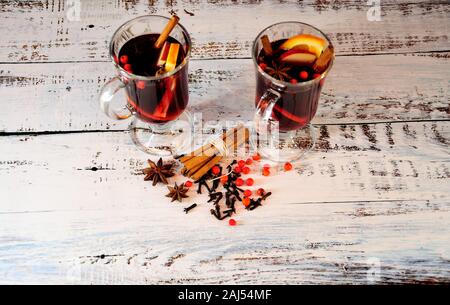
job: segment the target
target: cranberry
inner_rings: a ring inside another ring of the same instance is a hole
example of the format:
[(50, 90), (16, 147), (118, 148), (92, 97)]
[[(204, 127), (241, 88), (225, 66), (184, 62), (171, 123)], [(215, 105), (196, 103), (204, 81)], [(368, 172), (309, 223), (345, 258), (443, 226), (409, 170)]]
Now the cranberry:
[(238, 187), (243, 185), (244, 184), (244, 180), (241, 178), (237, 178), (235, 182), (236, 186), (238, 186)]
[(251, 165), (253, 163), (253, 159), (249, 158), (246, 160), (246, 164), (249, 165)]
[(237, 224), (236, 220), (235, 220), (231, 218), (230, 220), (229, 218), (229, 225), (231, 226), (235, 226)]
[(321, 77), (321, 74), (317, 73), (314, 73), (313, 76), (314, 79)]
[(120, 59), (120, 63), (125, 64), (127, 64), (129, 59), (127, 55), (123, 55), (118, 59)]
[(243, 167), (245, 166), (245, 161), (243, 160), (239, 160), (238, 162), (238, 166), (242, 168)]
[(248, 178), (246, 181), (246, 185), (251, 186), (254, 184), (254, 180), (252, 178)]
[(307, 80), (309, 75), (308, 76), (308, 72), (306, 71), (301, 71), (299, 74), (300, 79), (305, 80)]
[(256, 154), (252, 156), (252, 159), (256, 161), (260, 160), (260, 156), (257, 152)]
[(297, 84), (298, 83), (297, 79), (293, 78), (290, 80), (291, 85), (292, 84)]
[(142, 90), (143, 89), (145, 88), (145, 82), (143, 81), (138, 81), (136, 84), (136, 86), (137, 88)]
[(247, 207), (250, 203), (251, 202), (249, 198), (248, 197), (244, 197), (242, 201), (243, 205)]
[(189, 188), (190, 187), (193, 185), (193, 182), (188, 180), (188, 182), (187, 180), (184, 184), (184, 186)]
[(241, 167), (237, 166), (234, 168), (234, 172), (237, 173), (241, 173)]
[(223, 184), (227, 183), (228, 179), (228, 176), (223, 176), (220, 178), (220, 182)]
[(211, 170), (214, 175), (219, 175), (220, 173), (220, 167), (216, 165), (216, 166), (213, 167), (212, 170)]
[(269, 176), (270, 174), (270, 170), (268, 169), (263, 169), (262, 174), (264, 176)]
[(263, 167), (263, 169), (270, 169), (270, 165), (268, 164), (264, 164)]
[(123, 68), (125, 68), (123, 69), (130, 73), (132, 73), (132, 68), (131, 64), (125, 64)]
[(265, 190), (263, 188), (259, 188), (257, 191), (257, 195), (259, 196), (263, 196), (265, 194)]
[(284, 164), (284, 167), (285, 171), (289, 171), (292, 170), (293, 167), (291, 163), (287, 162)]
[(247, 190), (244, 191), (244, 196), (246, 197), (250, 197), (252, 195), (252, 191), (247, 189)]
[(250, 168), (247, 166), (246, 166), (242, 168), (242, 173), (245, 174), (249, 174), (250, 172)]
[(267, 67), (267, 65), (263, 62), (259, 64), (259, 67), (263, 70), (265, 70)]

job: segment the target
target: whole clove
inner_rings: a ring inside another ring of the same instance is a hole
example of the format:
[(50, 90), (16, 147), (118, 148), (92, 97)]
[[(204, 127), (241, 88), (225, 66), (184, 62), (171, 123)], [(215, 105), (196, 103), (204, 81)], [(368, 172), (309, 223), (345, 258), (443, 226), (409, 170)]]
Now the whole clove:
[(184, 208), (184, 211), (186, 214), (191, 210), (197, 206), (197, 204), (195, 203), (190, 206), (186, 208)]
[(219, 214), (217, 214), (217, 212), (213, 209), (211, 209), (210, 212), (212, 215), (216, 217), (216, 219), (221, 220), (222, 220)]
[(268, 198), (272, 193), (273, 192), (268, 192), (264, 194), (261, 198), (262, 200), (266, 200), (266, 198)]

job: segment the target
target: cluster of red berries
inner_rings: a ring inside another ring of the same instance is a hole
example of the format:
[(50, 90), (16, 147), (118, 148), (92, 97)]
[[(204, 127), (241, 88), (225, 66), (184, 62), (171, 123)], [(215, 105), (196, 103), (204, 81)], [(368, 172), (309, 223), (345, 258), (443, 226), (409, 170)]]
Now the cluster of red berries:
[[(253, 164), (253, 161), (258, 161), (261, 159), (260, 155), (257, 153), (251, 157), (245, 160), (239, 160), (233, 170), (236, 173), (248, 174), (252, 171), (249, 166)], [(240, 187), (245, 185), (248, 186), (254, 186), (254, 179), (250, 177), (244, 180), (244, 179), (240, 177), (235, 180), (236, 187)], [(243, 193), (244, 196), (242, 200), (243, 206), (248, 207), (251, 203), (251, 198), (253, 194), (253, 191), (249, 189), (245, 189)], [(271, 167), (268, 163), (263, 165), (262, 176), (269, 176)], [(221, 171), (220, 167), (216, 165), (211, 169), (211, 173), (216, 176), (220, 175)], [(259, 188), (255, 194), (261, 197), (264, 196), (266, 192), (263, 188)], [(291, 163), (287, 162), (284, 165), (284, 170), (288, 171), (292, 170), (293, 166)], [(228, 175), (220, 176), (220, 182), (225, 185), (228, 181)], [(194, 183), (189, 180), (184, 183), (184, 186), (190, 188)], [(229, 221), (229, 226), (234, 226), (237, 224), (236, 220), (231, 218)]]
[[(130, 73), (133, 73), (132, 66), (129, 62), (129, 57), (126, 55), (121, 55), (118, 60), (116, 55), (114, 58), (115, 62), (121, 66), (124, 70)], [(136, 81), (136, 88), (139, 89), (145, 89), (146, 85), (145, 81), (139, 80), (140, 81)]]

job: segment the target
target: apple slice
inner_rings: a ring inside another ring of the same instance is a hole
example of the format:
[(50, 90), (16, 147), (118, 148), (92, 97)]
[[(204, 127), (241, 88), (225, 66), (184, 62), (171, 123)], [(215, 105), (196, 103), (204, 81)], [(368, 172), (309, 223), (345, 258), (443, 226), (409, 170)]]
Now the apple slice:
[(324, 39), (308, 34), (300, 34), (290, 38), (283, 43), (280, 48), (284, 50), (289, 50), (293, 49), (298, 46), (302, 46), (300, 48), (304, 49), (308, 46), (308, 53), (314, 54), (317, 57), (319, 57), (326, 45), (326, 41)]
[(291, 50), (282, 54), (279, 58), (279, 60), (283, 63), (296, 66), (303, 66), (310, 65), (317, 59), (316, 55), (308, 53), (306, 53), (301, 50)]

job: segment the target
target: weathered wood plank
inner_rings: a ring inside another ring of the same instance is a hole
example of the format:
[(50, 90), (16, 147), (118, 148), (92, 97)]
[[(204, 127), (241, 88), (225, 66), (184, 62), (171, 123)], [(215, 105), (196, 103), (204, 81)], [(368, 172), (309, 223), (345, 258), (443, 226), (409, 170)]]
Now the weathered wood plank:
[[(252, 40), (260, 30), (275, 22), (290, 20), (298, 20), (315, 25), (330, 35), (337, 47), (338, 54), (361, 54), (435, 51), (450, 50), (450, 43), (448, 36), (450, 6), (448, 1), (404, 1), (382, 0), (382, 22), (368, 22), (366, 1), (355, 0), (339, 1), (284, 1), (280, 3), (269, 1), (210, 1), (206, 2), (190, 1), (105, 1), (81, 1), (79, 22), (70, 17), (74, 9), (70, 10), (64, 0), (46, 1), (1, 1), (0, 6), (0, 17), (2, 21), (0, 49), (0, 62), (90, 61), (107, 60), (107, 45), (112, 34), (120, 24), (138, 15), (153, 14), (167, 15), (173, 10), (181, 15), (183, 24), (188, 28), (193, 37), (195, 58), (234, 58), (249, 57)], [(193, 12), (195, 16), (188, 15), (183, 9)]]
[[(450, 195), (448, 187), (450, 151), (450, 122), (423, 123), (412, 123), (341, 125), (321, 126), (317, 128), (318, 137), (316, 151), (300, 163), (296, 173), (274, 175), (269, 178), (255, 177), (258, 184), (265, 188), (275, 190), (271, 201), (288, 203), (396, 200), (447, 200)], [(33, 136), (28, 135), (0, 137), (0, 187), (3, 198), (7, 198), (0, 207), (0, 212), (21, 212), (76, 209), (107, 209), (116, 207), (139, 208), (147, 206), (151, 201), (165, 201), (161, 195), (161, 188), (153, 188), (136, 173), (145, 166), (148, 156), (137, 150), (131, 142), (128, 132), (105, 133), (83, 133)], [(190, 201), (197, 201), (197, 196)]]
[[(237, 227), (229, 227), (224, 223), (199, 221), (204, 211), (196, 211), (186, 216), (175, 207), (163, 202), (172, 213), (164, 213), (157, 202), (147, 203), (146, 209), (130, 209), (122, 205), (106, 211), (70, 211), (17, 214), (0, 214), (0, 256), (4, 262), (0, 264), (0, 283), (18, 283), (151, 284), (181, 283), (190, 284), (294, 284), (321, 283), (346, 284), (413, 283), (449, 283), (450, 279), (450, 202), (440, 200), (438, 204), (426, 201), (390, 202), (333, 203), (320, 205), (271, 204), (245, 217), (239, 218)], [(379, 265), (379, 277), (369, 275)]]
[[(339, 57), (325, 86), (315, 123), (346, 123), (401, 120), (448, 119), (450, 115), (450, 82), (448, 76), (450, 69), (449, 53), (441, 53), (438, 57), (434, 54), (422, 55), (392, 55)], [(125, 129), (127, 123), (116, 123), (102, 114), (96, 100), (100, 88), (114, 73), (112, 65), (108, 63), (66, 63), (62, 64), (22, 64), (0, 65), (0, 93), (5, 100), (2, 106), (2, 118), (0, 122), (0, 132), (26, 132)], [(253, 67), (250, 59), (229, 60), (193, 61), (190, 67), (190, 111), (203, 112), (204, 120), (224, 119), (251, 119), (253, 114), (254, 88), (255, 84)]]
[[(211, 283), (270, 284), (279, 283), (372, 283), (450, 282), (450, 194), (448, 189), (450, 150), (450, 122), (405, 123), (320, 126), (317, 151), (295, 166), (298, 170), (265, 178), (254, 174), (257, 186), (272, 190), (273, 195), (264, 207), (251, 212), (239, 209), (236, 218), (240, 225), (234, 229), (211, 217), (204, 197), (193, 194), (185, 204), (170, 204), (163, 196), (164, 187), (152, 187), (135, 173), (144, 166), (145, 155), (134, 148), (127, 132), (44, 135), (36, 136), (25, 135), (0, 137), (0, 190), (2, 201), (0, 207), (0, 282), (9, 283)], [(189, 215), (184, 215), (182, 208), (193, 202), (201, 204)], [(379, 263), (379, 277), (368, 277), (367, 273)]]

